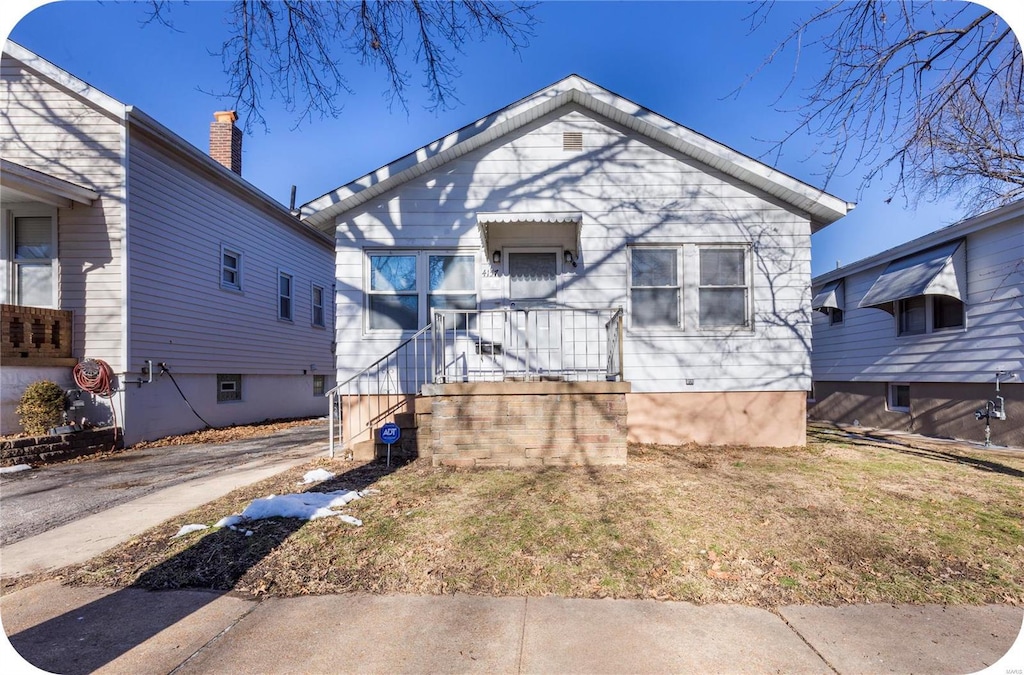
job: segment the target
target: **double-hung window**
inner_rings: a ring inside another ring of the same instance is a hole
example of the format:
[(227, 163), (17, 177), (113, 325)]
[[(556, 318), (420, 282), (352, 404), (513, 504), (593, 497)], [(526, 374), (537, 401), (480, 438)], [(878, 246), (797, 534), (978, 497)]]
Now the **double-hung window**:
[(704, 328), (722, 328), (745, 327), (750, 326), (748, 286), (745, 249), (736, 247), (723, 248), (717, 247), (699, 247), (699, 327)]
[(680, 316), (681, 296), (678, 247), (670, 248), (642, 248), (638, 247), (631, 250), (630, 271), (632, 326), (646, 328), (668, 327), (680, 327)]
[(630, 327), (643, 330), (673, 329), (696, 333), (701, 331), (751, 327), (751, 279), (748, 247), (743, 245), (716, 245), (685, 244), (673, 246), (631, 246), (629, 255)]
[[(431, 309), (475, 310), (477, 306), (477, 287), (476, 256), (472, 253), (421, 251), (400, 251), (396, 252), (369, 252), (367, 258), (368, 263), (367, 296), (367, 328), (371, 331), (414, 331), (431, 321)], [(464, 326), (466, 315), (461, 315), (456, 319), (457, 325)]]
[(324, 287), (313, 284), (311, 292), (311, 303), (312, 309), (311, 320), (311, 324), (316, 327), (325, 327), (325, 310), (324, 305), (325, 291)]
[(242, 287), (242, 254), (225, 246), (221, 246), (221, 277), (220, 281), (222, 288), (241, 291)]
[(22, 216), (16, 215), (12, 218), (13, 268), (13, 288), (12, 299), (14, 304), (35, 307), (55, 307), (55, 259), (56, 255), (54, 218), (50, 216)]
[(293, 276), (287, 273), (279, 271), (278, 276), (278, 317), (280, 320), (293, 321)]

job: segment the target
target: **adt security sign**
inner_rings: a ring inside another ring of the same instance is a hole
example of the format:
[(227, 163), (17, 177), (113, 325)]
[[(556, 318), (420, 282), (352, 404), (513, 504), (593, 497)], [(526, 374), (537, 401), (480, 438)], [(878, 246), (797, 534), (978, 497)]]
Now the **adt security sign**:
[(380, 428), (379, 433), (380, 440), (388, 446), (387, 462), (387, 466), (390, 466), (391, 445), (400, 439), (401, 433), (400, 427), (396, 424), (390, 422), (385, 424)]
[(400, 427), (397, 424), (389, 422), (382, 426), (379, 431), (380, 440), (386, 444), (392, 444), (399, 440), (401, 433)]

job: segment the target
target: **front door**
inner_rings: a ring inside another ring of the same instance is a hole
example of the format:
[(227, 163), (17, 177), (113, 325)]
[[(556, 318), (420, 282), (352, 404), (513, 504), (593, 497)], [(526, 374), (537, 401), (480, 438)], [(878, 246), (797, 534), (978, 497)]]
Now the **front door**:
[(561, 370), (561, 321), (557, 306), (557, 291), (559, 255), (556, 249), (509, 251), (506, 257), (510, 307), (515, 310), (511, 315), (508, 340), (513, 349), (506, 353), (506, 368), (515, 373), (521, 373), (528, 378), (556, 376)]

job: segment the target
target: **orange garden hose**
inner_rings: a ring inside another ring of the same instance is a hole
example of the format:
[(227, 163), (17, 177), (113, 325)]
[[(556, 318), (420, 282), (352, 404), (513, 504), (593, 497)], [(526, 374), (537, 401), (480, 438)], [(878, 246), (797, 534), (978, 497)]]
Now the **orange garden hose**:
[[(114, 393), (113, 384), (114, 374), (108, 363), (98, 359), (87, 359), (76, 364), (73, 370), (74, 381), (80, 389), (104, 398), (111, 399)], [(112, 419), (114, 426), (115, 442), (116, 446), (117, 428), (116, 409), (112, 401), (110, 407)]]

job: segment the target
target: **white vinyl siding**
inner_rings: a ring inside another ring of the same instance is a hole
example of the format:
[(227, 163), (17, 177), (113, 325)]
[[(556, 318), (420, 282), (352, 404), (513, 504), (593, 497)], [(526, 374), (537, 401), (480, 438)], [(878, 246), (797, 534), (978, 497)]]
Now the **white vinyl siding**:
[[(730, 247), (741, 243), (747, 250), (750, 328), (698, 331), (694, 314), (693, 333), (628, 326), (623, 344), (626, 375), (635, 392), (710, 391), (806, 391), (810, 385), (809, 327), (810, 227), (807, 217), (715, 171), (601, 117), (566, 108), (539, 118), (520, 130), (380, 194), (338, 218), (336, 268), (338, 303), (336, 321), (338, 378), (345, 379), (401, 343), (398, 335), (365, 330), (368, 285), (365, 250), (483, 250), (476, 213), (580, 213), (579, 266), (561, 265), (556, 298), (560, 306), (586, 308), (628, 307), (630, 300), (631, 250), (650, 247), (693, 251), (693, 259), (681, 261), (680, 270), (692, 269), (693, 285), (681, 284), (680, 306), (688, 313), (697, 309), (697, 246)], [(484, 310), (507, 306), (510, 280), (502, 265), (490, 265), (491, 246), (478, 277), (478, 306)], [(503, 247), (536, 247), (556, 224), (521, 223)], [(563, 131), (583, 132), (585, 152), (571, 155), (562, 150)]]
[[(813, 373), (816, 381), (918, 382), (992, 382), (996, 370), (1019, 370), (1024, 364), (1019, 338), (1024, 331), (1024, 302), (1021, 290), (1024, 286), (1024, 222), (1019, 218), (970, 233), (966, 238), (967, 293), (959, 326), (951, 325), (957, 322), (955, 300), (937, 296), (925, 296), (924, 313), (918, 312), (917, 324), (923, 321), (925, 330), (916, 334), (899, 335), (899, 317), (878, 309), (856, 307), (886, 266), (886, 262), (845, 276), (847, 309), (842, 330), (829, 329), (825, 315), (814, 312)], [(940, 298), (941, 308), (936, 312), (935, 301)]]

